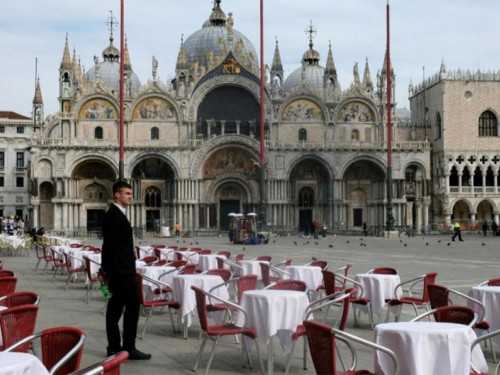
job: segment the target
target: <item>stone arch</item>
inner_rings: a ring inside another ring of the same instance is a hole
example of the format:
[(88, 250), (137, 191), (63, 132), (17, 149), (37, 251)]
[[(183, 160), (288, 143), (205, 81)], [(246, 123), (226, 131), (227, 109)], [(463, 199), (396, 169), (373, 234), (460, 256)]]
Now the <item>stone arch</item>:
[(384, 161), (379, 158), (375, 156), (361, 155), (362, 156), (357, 156), (353, 157), (345, 162), (343, 167), (342, 168), (339, 172), (338, 176), (343, 176), (340, 178), (344, 178), (346, 171), (354, 164), (358, 162), (365, 161), (371, 162), (377, 167), (381, 170), (384, 176), (384, 180), (386, 177), (386, 171), (387, 167)]
[(116, 110), (117, 116), (112, 120), (117, 120), (119, 117), (119, 103), (117, 99), (113, 96), (109, 94), (103, 93), (92, 93), (84, 97), (81, 97), (78, 102), (73, 108), (73, 117), (79, 121), (86, 120), (84, 119), (79, 119), (79, 115), (83, 107), (88, 103), (93, 100), (105, 100), (111, 102)]
[(170, 155), (166, 154), (159, 154), (147, 153), (139, 156), (132, 160), (127, 171), (128, 176), (132, 177), (134, 171), (138, 165), (148, 159), (158, 159), (167, 164), (171, 168), (174, 173), (175, 177), (173, 178), (179, 178), (181, 172), (178, 164)]
[(43, 179), (47, 179), (52, 177), (53, 175), (53, 162), (47, 158), (43, 158), (38, 161), (38, 165), (36, 169), (35, 170), (35, 177)]
[(423, 176), (421, 176), (425, 179), (430, 179), (430, 172), (427, 166), (423, 163), (417, 160), (416, 160), (408, 162), (405, 166), (404, 165), (403, 171), (407, 171), (405, 170), (409, 167), (415, 166), (423, 172)]
[(302, 162), (306, 160), (312, 160), (316, 161), (324, 168), (328, 171), (330, 181), (334, 179), (336, 174), (332, 167), (331, 163), (321, 155), (313, 154), (306, 154), (304, 155), (300, 155), (290, 162), (286, 171), (285, 172), (285, 176), (289, 179), (291, 178), (291, 174), (295, 167)]
[[(298, 94), (300, 95), (295, 95), (289, 98), (285, 102), (280, 105), (277, 117), (277, 120), (281, 123), (285, 123), (294, 122), (291, 120), (285, 120), (283, 117), (285, 116), (285, 112), (289, 110), (290, 105), (296, 102), (303, 101), (307, 101), (311, 102), (318, 107), (321, 111), (321, 120), (318, 119), (311, 122), (328, 122), (328, 108), (324, 104), (324, 102), (318, 97), (314, 95), (310, 94)], [(309, 122), (306, 120), (300, 120), (300, 122)]]
[(175, 171), (172, 167), (170, 163), (155, 155), (156, 156), (152, 156), (144, 158), (144, 156), (140, 162), (135, 163), (134, 169), (132, 169), (130, 176), (132, 179), (149, 180), (165, 180), (172, 181), (176, 178)]
[(378, 112), (375, 105), (369, 100), (363, 98), (357, 97), (350, 97), (340, 102), (338, 106), (334, 109), (334, 120), (337, 125), (340, 122), (344, 123), (346, 121), (340, 121), (338, 120), (341, 113), (349, 104), (358, 102), (363, 104), (367, 106), (371, 112), (374, 118), (373, 121), (367, 121), (366, 123), (381, 124), (381, 116)]
[(467, 199), (462, 198), (455, 201), (452, 205), (452, 211), (453, 219), (456, 220), (467, 220), (469, 219), (469, 215), (474, 212), (473, 207), (470, 201)]
[(486, 197), (488, 198), (484, 198), (475, 204), (474, 209), (474, 213), (475, 211), (478, 215), (479, 213), (479, 208), (481, 204), (487, 202), (491, 207), (491, 211), (492, 213), (498, 210), (497, 204), (493, 199)]
[[(168, 121), (177, 122), (180, 118), (180, 109), (175, 100), (169, 96), (165, 94), (155, 92), (153, 93), (149, 93), (145, 95), (140, 96), (133, 101), (128, 109), (126, 114), (126, 118), (131, 121), (147, 121), (152, 119), (147, 119), (141, 118), (140, 114), (140, 110), (139, 106), (141, 106), (153, 100), (158, 99), (161, 101), (166, 102), (169, 107), (173, 110), (173, 117), (169, 117), (168, 114), (167, 107), (160, 105), (163, 103), (158, 103), (161, 108), (165, 114), (165, 118), (160, 118), (154, 120), (159, 121)], [(139, 114), (139, 118), (135, 118), (137, 113)]]
[(67, 165), (64, 171), (64, 175), (73, 175), (74, 170), (81, 164), (86, 162), (93, 161), (100, 162), (110, 167), (114, 172), (116, 177), (118, 174), (118, 166), (116, 165), (116, 161), (109, 156), (102, 153), (97, 154), (92, 154), (94, 155), (84, 154), (73, 159), (71, 164)]
[(248, 198), (248, 203), (253, 203), (258, 202), (258, 195), (252, 185), (239, 176), (224, 176), (217, 180), (212, 183), (209, 187), (207, 191), (207, 198), (210, 203), (215, 203), (217, 198), (216, 193), (223, 187), (227, 184), (237, 186), (242, 190), (239, 191), (244, 192), (246, 198)]

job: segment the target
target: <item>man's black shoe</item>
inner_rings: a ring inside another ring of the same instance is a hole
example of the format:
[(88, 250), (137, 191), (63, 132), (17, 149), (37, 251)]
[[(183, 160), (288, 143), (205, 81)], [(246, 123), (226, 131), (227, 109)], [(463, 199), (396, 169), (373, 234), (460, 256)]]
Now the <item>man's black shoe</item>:
[(107, 351), (107, 357), (112, 356), (123, 350), (122, 348), (114, 349), (112, 349), (108, 348)]
[(129, 354), (129, 360), (147, 360), (151, 359), (151, 354), (147, 354), (140, 351), (136, 349), (133, 350), (128, 352)]

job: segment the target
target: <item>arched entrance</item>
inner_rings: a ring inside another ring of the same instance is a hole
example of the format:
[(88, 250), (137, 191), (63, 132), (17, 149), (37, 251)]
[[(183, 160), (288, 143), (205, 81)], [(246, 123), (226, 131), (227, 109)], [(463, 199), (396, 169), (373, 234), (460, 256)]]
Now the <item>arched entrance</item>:
[(214, 195), (215, 202), (218, 202), (218, 221), (220, 230), (229, 230), (230, 218), (228, 213), (241, 213), (246, 214), (254, 210), (246, 190), (241, 184), (232, 181), (223, 184), (217, 189)]
[(477, 214), (476, 219), (479, 221), (485, 221), (483, 220), (489, 221), (494, 219), (493, 208), (490, 202), (486, 200), (482, 200), (477, 207)]
[(343, 176), (346, 185), (347, 223), (347, 227), (361, 227), (365, 221), (368, 226), (372, 226), (383, 225), (385, 220), (384, 215), (384, 202), (386, 187), (385, 178), (385, 174), (381, 167), (373, 161), (367, 160), (361, 160), (355, 162), (348, 167)]
[(54, 212), (53, 206), (52, 199), (54, 195), (54, 189), (52, 183), (46, 181), (41, 184), (39, 189), (40, 193), (40, 218), (39, 222), (41, 227), (47, 228), (53, 228), (54, 224), (54, 220), (53, 216)]
[(453, 209), (453, 213), (452, 220), (469, 220), (470, 216), (470, 212), (468, 204), (464, 201), (463, 200), (459, 200), (454, 204)]

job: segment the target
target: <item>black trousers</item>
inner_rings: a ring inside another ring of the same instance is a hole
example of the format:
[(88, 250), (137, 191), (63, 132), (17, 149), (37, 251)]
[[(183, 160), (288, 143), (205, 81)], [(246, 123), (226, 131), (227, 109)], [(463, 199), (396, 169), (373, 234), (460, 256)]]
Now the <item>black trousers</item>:
[[(108, 304), (106, 316), (106, 328), (108, 343), (108, 350), (113, 351), (122, 348), (127, 351), (131, 351), (135, 349), (135, 344), (140, 308), (140, 300), (137, 280), (135, 275), (109, 276), (109, 288), (112, 294)], [(123, 346), (121, 342), (119, 323), (122, 314), (124, 314), (123, 323)]]
[(452, 241), (453, 239), (453, 242), (458, 235), (459, 240), (462, 241), (463, 241), (461, 235), (461, 231), (455, 231), (454, 236), (453, 234)]

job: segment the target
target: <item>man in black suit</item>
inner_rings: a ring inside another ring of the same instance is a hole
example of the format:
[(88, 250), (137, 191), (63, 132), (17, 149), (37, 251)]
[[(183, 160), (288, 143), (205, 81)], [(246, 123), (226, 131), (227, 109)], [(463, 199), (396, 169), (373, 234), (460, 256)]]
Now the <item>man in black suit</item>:
[[(115, 354), (123, 349), (129, 353), (129, 359), (136, 360), (150, 359), (152, 355), (141, 352), (135, 348), (135, 343), (140, 307), (140, 299), (136, 274), (135, 259), (132, 228), (126, 216), (126, 208), (131, 204), (132, 196), (132, 187), (124, 181), (118, 181), (113, 186), (113, 203), (104, 216), (102, 224), (103, 243), (102, 250), (102, 269), (108, 279), (109, 289), (112, 294), (107, 308), (106, 321), (106, 327), (108, 343), (107, 352), (108, 356)], [(122, 347), (118, 321), (124, 313), (123, 326), (123, 345)]]

